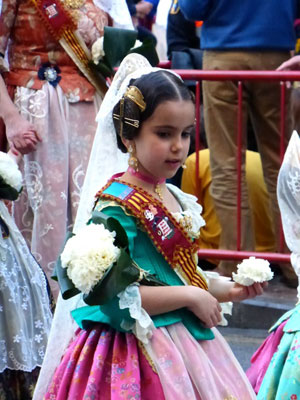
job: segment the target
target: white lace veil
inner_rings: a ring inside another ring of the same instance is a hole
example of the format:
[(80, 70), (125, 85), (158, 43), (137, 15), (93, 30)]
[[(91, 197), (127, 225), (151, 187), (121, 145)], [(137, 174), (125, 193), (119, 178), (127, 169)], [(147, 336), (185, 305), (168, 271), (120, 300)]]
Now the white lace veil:
[[(294, 131), (287, 147), (282, 165), (279, 172), (277, 186), (277, 196), (281, 215), (284, 234), (287, 245), (292, 253), (291, 256), (291, 262), (299, 280), (300, 274), (300, 139), (298, 133)], [(300, 301), (300, 287), (298, 284), (298, 298)]]
[[(96, 119), (98, 123), (97, 129), (82, 191), (78, 210), (75, 222), (74, 231), (78, 231), (89, 219), (94, 202), (94, 197), (97, 192), (114, 173), (125, 171), (128, 165), (127, 163), (128, 155), (123, 153), (118, 149), (116, 135), (113, 123), (112, 115), (112, 111), (115, 105), (122, 97), (130, 81), (148, 73), (160, 70), (159, 68), (153, 68), (145, 58), (138, 54), (130, 54), (123, 60), (103, 101)], [(80, 295), (74, 297), (68, 300), (63, 300), (59, 294), (44, 360), (33, 398), (33, 400), (41, 400), (45, 393), (57, 366), (77, 327), (73, 321), (70, 314), (71, 311), (81, 305), (85, 305), (82, 301)]]

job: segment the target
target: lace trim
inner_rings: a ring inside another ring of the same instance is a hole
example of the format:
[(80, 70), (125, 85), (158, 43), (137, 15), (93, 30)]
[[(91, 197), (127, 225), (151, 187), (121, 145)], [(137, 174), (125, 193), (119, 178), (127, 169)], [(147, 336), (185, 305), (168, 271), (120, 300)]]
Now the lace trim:
[(121, 328), (127, 331), (131, 330), (134, 334), (142, 343), (147, 344), (152, 335), (152, 332), (155, 327), (150, 317), (142, 307), (141, 304), (141, 298), (139, 290), (139, 285), (135, 283), (130, 285), (122, 292), (118, 294), (119, 299), (119, 303), (120, 309), (128, 308), (131, 318), (135, 320), (134, 322), (126, 320), (121, 321)]

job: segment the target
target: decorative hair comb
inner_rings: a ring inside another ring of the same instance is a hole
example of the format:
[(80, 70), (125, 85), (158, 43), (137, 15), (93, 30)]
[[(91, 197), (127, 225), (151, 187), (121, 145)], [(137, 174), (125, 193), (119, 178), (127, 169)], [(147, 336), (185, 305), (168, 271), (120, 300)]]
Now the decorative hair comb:
[(146, 103), (145, 103), (143, 95), (140, 90), (135, 86), (129, 86), (126, 91), (124, 95), (124, 97), (126, 97), (133, 101), (140, 109), (143, 112), (146, 108)]

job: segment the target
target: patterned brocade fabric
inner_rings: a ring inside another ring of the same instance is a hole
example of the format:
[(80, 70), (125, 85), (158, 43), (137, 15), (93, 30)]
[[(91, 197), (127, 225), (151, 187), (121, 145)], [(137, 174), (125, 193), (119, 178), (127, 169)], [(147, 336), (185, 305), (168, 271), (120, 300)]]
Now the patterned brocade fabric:
[[(71, 102), (82, 100), (91, 101), (94, 94), (94, 89), (90, 83), (79, 73), (77, 68), (74, 63), (59, 44), (46, 29), (35, 8), (32, 4), (30, 0), (3, 0), (2, 8), (2, 12), (0, 16), (0, 52), (4, 54), (8, 46), (8, 57), (10, 66), (10, 71), (6, 77), (7, 83), (16, 86), (21, 86), (33, 89), (41, 89), (45, 81), (39, 80), (37, 74), (38, 69), (43, 63), (50, 62), (58, 65), (61, 71), (61, 78), (60, 85)], [(80, 9), (73, 10), (69, 10), (74, 18), (77, 22), (79, 31), (89, 49), (98, 38), (103, 35), (104, 27), (109, 24), (109, 19), (108, 15), (95, 5), (92, 0), (87, 0)], [(9, 37), (11, 40), (8, 45)]]

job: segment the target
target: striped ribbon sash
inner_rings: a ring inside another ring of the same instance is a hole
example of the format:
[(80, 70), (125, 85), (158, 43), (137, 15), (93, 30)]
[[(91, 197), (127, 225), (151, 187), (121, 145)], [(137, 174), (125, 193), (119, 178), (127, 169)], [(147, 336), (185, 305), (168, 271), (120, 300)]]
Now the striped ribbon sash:
[(107, 90), (105, 79), (95, 75), (91, 69), (89, 64), (91, 57), (90, 52), (80, 35), (76, 30), (77, 26), (71, 15), (61, 2), (60, 0), (30, 0), (36, 9), (45, 26), (50, 33), (61, 45), (79, 69), (96, 89), (99, 94), (103, 97)]
[(189, 236), (187, 231), (182, 227), (160, 201), (156, 199), (145, 191), (133, 185), (112, 178), (95, 196), (102, 199), (113, 200), (122, 205), (132, 213), (141, 223), (159, 252), (162, 254), (165, 259), (189, 284), (200, 287), (207, 290), (207, 284), (205, 278), (197, 272), (197, 267), (196, 258), (197, 247)]

